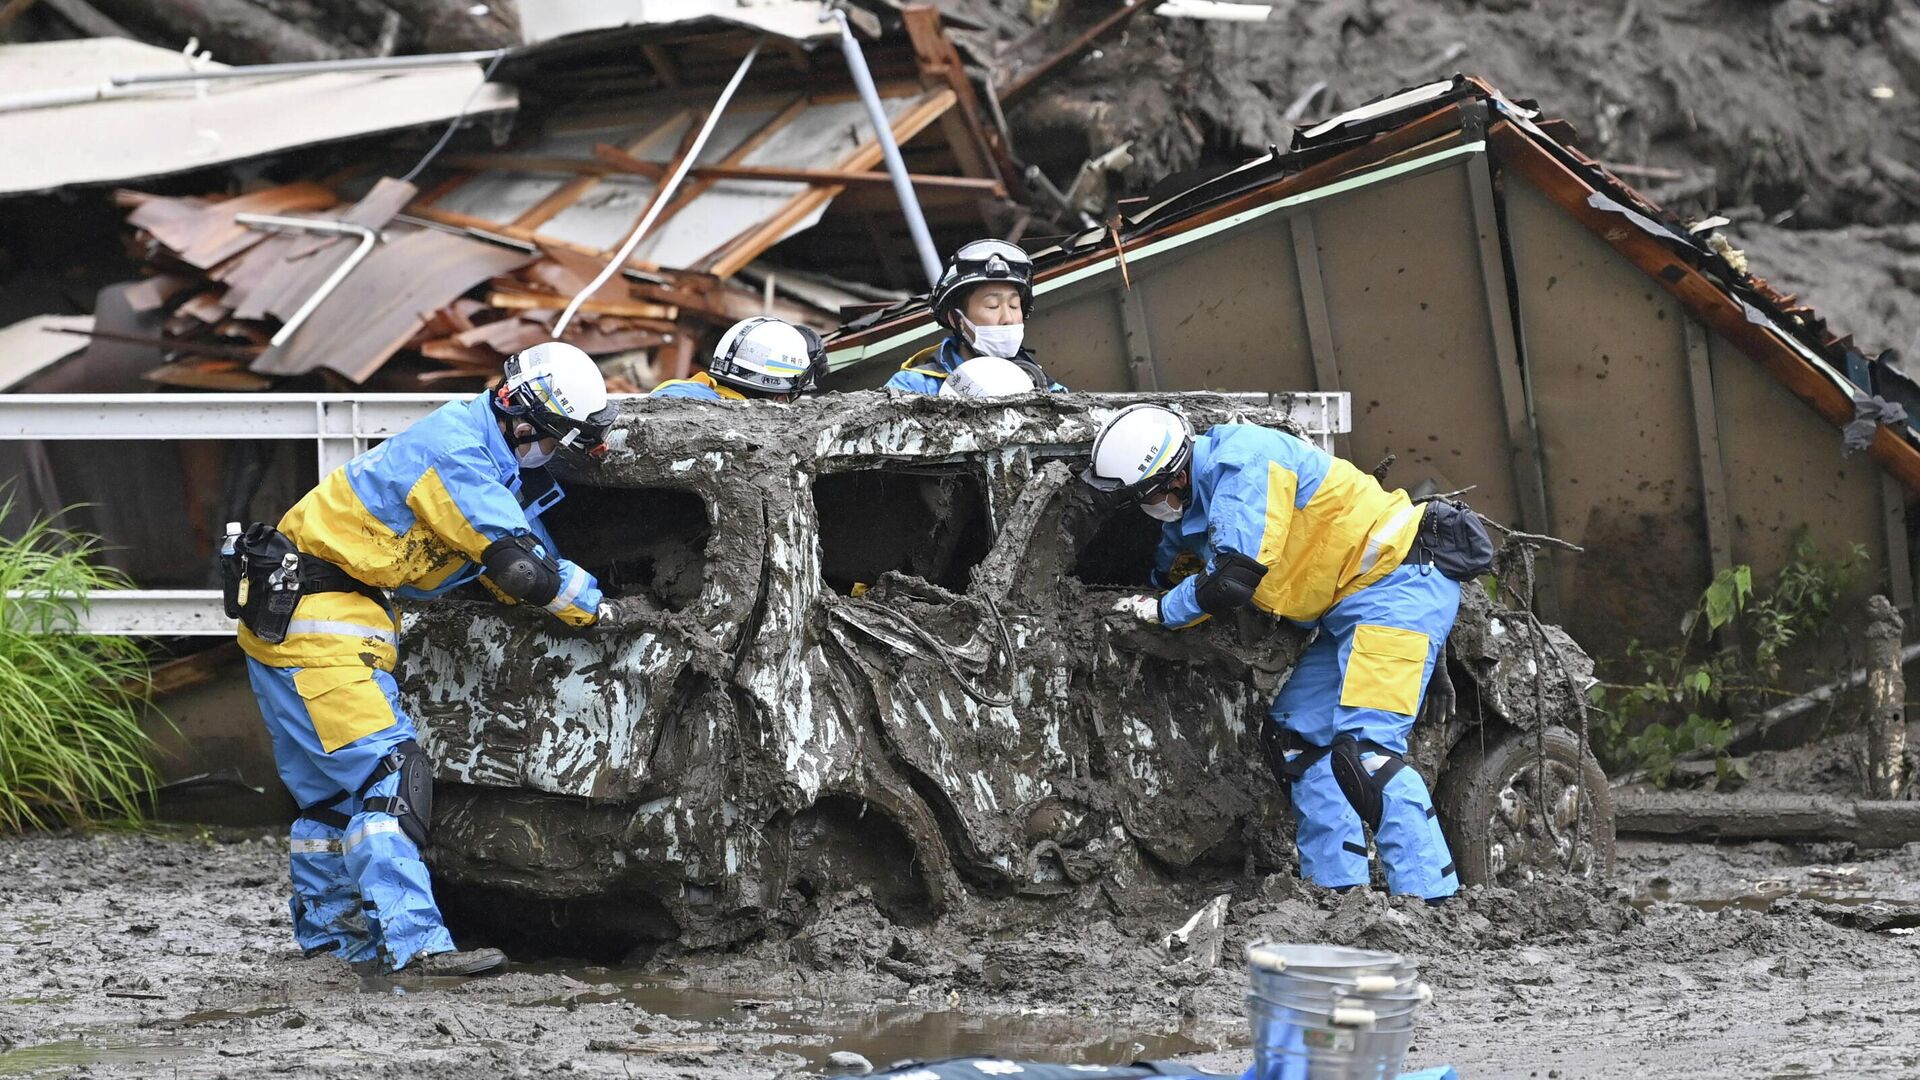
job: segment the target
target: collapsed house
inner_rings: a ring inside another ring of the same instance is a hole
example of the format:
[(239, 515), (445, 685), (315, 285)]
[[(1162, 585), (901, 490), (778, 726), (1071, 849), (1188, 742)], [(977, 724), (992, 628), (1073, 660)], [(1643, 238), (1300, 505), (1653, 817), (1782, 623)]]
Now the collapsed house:
[[(923, 282), (869, 108), (885, 116), (932, 236), (942, 247), (1014, 226), (1020, 183), (935, 8), (880, 5), (846, 11), (877, 99), (866, 101), (825, 4), (798, 0), (750, 7), (720, 1), (677, 9), (670, 21), (631, 21), (614, 8), (528, 5), (524, 45), (418, 69), (403, 66), (250, 74), (164, 49), (111, 39), (0, 47), (0, 63), (29, 74), (24, 92), (0, 104), (0, 140), (51, 148), (0, 168), (0, 197), (58, 189), (65, 201), (113, 198), (124, 215), (139, 277), (100, 289), (89, 325), (14, 326), (0, 380), (8, 392), (277, 391), (458, 393), (480, 389), (516, 350), (557, 336), (594, 354), (619, 392), (685, 376), (729, 323), (764, 312), (830, 330), (847, 304), (897, 301)], [(178, 444), (179, 454), (129, 456), (109, 445), (23, 443), (0, 447), (11, 473), (25, 478), (16, 508), (23, 517), (81, 503), (119, 503), (133, 468), (144, 506), (80, 511), (78, 525), (106, 536), (112, 560), (146, 587), (203, 586), (212, 541), (223, 520), (269, 517), (314, 479), (309, 464), (255, 447)], [(562, 330), (560, 315), (647, 216), (651, 225), (618, 273), (588, 295)], [(447, 121), (471, 121), (440, 153), (428, 149)]]
[[(1037, 254), (1036, 312), (1026, 336), (1049, 373), (1078, 390), (1346, 390), (1353, 393), (1352, 432), (1339, 449), (1365, 469), (1392, 457), (1389, 483), (1428, 492), (1465, 489), (1474, 508), (1515, 527), (1569, 539), (1586, 551), (1556, 554), (1538, 583), (1542, 608), (1596, 654), (1618, 655), (1631, 638), (1665, 640), (1717, 571), (1744, 562), (1762, 574), (1782, 565), (1800, 528), (1829, 554), (1862, 545), (1873, 565), (1865, 585), (1912, 607), (1911, 493), (1920, 485), (1920, 449), (1900, 407), (1920, 408), (1920, 390), (1892, 365), (1866, 356), (1794, 297), (1772, 291), (1714, 231), (1716, 222), (1677, 222), (1578, 149), (1575, 131), (1473, 78), (1458, 77), (1406, 90), (1298, 132), (1292, 144), (1194, 187), (1122, 203), (1119, 217)], [(862, 317), (829, 344), (838, 386), (874, 386), (941, 334), (919, 300)]]

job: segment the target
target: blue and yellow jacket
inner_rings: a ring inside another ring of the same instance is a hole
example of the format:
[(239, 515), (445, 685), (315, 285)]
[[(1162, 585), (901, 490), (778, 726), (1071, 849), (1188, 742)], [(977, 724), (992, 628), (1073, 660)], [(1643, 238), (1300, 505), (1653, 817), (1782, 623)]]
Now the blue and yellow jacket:
[[(1376, 480), (1349, 463), (1282, 431), (1251, 425), (1219, 425), (1194, 440), (1186, 509), (1180, 521), (1166, 524), (1156, 556), (1155, 581), (1166, 584), (1175, 559), (1185, 551), (1201, 556), (1210, 571), (1218, 554), (1229, 550), (1256, 560), (1269, 569), (1252, 599), (1265, 612), (1305, 624), (1314, 622), (1334, 604), (1387, 575), (1401, 564), (1414, 542), (1424, 506), (1412, 504), (1403, 490), (1385, 491)], [(1161, 599), (1162, 622), (1169, 627), (1187, 627), (1205, 618), (1195, 599), (1198, 574), (1176, 583)]]
[(746, 400), (746, 395), (729, 387), (719, 384), (706, 372), (701, 371), (686, 379), (669, 380), (656, 386), (648, 395), (666, 398), (686, 398), (713, 401), (735, 401)]
[[(450, 403), (327, 475), (280, 520), (278, 527), (300, 551), (327, 560), (363, 582), (411, 599), (432, 599), (481, 576), (480, 558), (490, 544), (507, 536), (532, 534), (553, 554), (553, 541), (538, 519), (521, 508), (519, 462), (500, 430), (484, 394), (470, 401)], [(263, 642), (242, 625), (238, 642), (248, 655), (272, 667), (372, 667), (391, 672), (396, 660), (396, 621), (392, 608), (356, 592), (329, 592), (304, 595), (294, 612), (287, 637), (277, 646)], [(594, 577), (578, 566), (558, 557), (561, 591), (545, 609), (572, 626), (593, 623), (603, 595)]]
[[(958, 337), (950, 336), (937, 345), (928, 347), (910, 357), (886, 383), (885, 388), (937, 396), (946, 379), (959, 364), (971, 358)], [(1050, 392), (1059, 393), (1067, 392), (1067, 387), (1053, 380), (1048, 387)], [(1032, 355), (1023, 349), (1020, 358), (1034, 363)]]

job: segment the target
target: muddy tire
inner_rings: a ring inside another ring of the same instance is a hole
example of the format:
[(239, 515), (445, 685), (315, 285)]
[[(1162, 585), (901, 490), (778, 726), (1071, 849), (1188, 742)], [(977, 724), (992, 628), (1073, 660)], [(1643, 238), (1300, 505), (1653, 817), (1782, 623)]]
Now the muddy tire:
[[(1462, 884), (1519, 885), (1542, 875), (1602, 880), (1613, 872), (1615, 838), (1613, 809), (1606, 776), (1590, 750), (1582, 756), (1578, 735), (1563, 728), (1549, 726), (1542, 735), (1508, 731), (1482, 751), (1471, 734), (1454, 755), (1436, 793), (1436, 801)], [(1543, 815), (1540, 781), (1545, 776)]]

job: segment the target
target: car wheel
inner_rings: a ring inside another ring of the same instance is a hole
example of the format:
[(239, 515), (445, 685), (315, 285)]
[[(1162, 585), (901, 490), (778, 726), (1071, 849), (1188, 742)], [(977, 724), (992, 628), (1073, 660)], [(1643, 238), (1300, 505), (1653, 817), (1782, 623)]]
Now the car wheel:
[(1513, 886), (1546, 875), (1598, 881), (1612, 874), (1614, 858), (1614, 818), (1607, 778), (1588, 747), (1584, 753), (1578, 735), (1563, 728), (1550, 726), (1541, 733), (1508, 731), (1482, 750), (1474, 736), (1466, 737), (1441, 780), (1435, 798), (1462, 883)]

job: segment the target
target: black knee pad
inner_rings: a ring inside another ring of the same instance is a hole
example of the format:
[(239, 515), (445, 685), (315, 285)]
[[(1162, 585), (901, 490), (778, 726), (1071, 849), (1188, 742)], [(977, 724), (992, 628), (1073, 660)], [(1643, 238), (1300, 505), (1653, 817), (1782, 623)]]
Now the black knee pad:
[(410, 740), (400, 744), (377, 765), (361, 791), (366, 791), (390, 773), (399, 773), (399, 780), (395, 796), (366, 798), (363, 805), (367, 810), (389, 814), (397, 819), (403, 832), (422, 850), (429, 844), (433, 801), (431, 762), (416, 742)]
[(1283, 790), (1290, 792), (1291, 785), (1300, 781), (1304, 776), (1330, 749), (1305, 743), (1298, 735), (1273, 723), (1265, 723), (1261, 728), (1260, 743), (1263, 756), (1272, 774)]
[[(1406, 765), (1404, 759), (1371, 743), (1364, 747), (1356, 737), (1350, 734), (1342, 734), (1336, 738), (1331, 748), (1331, 766), (1337, 785), (1370, 830), (1378, 831), (1384, 810), (1384, 789), (1393, 776)], [(1383, 754), (1388, 760), (1377, 770), (1370, 773), (1361, 758), (1363, 751)]]

